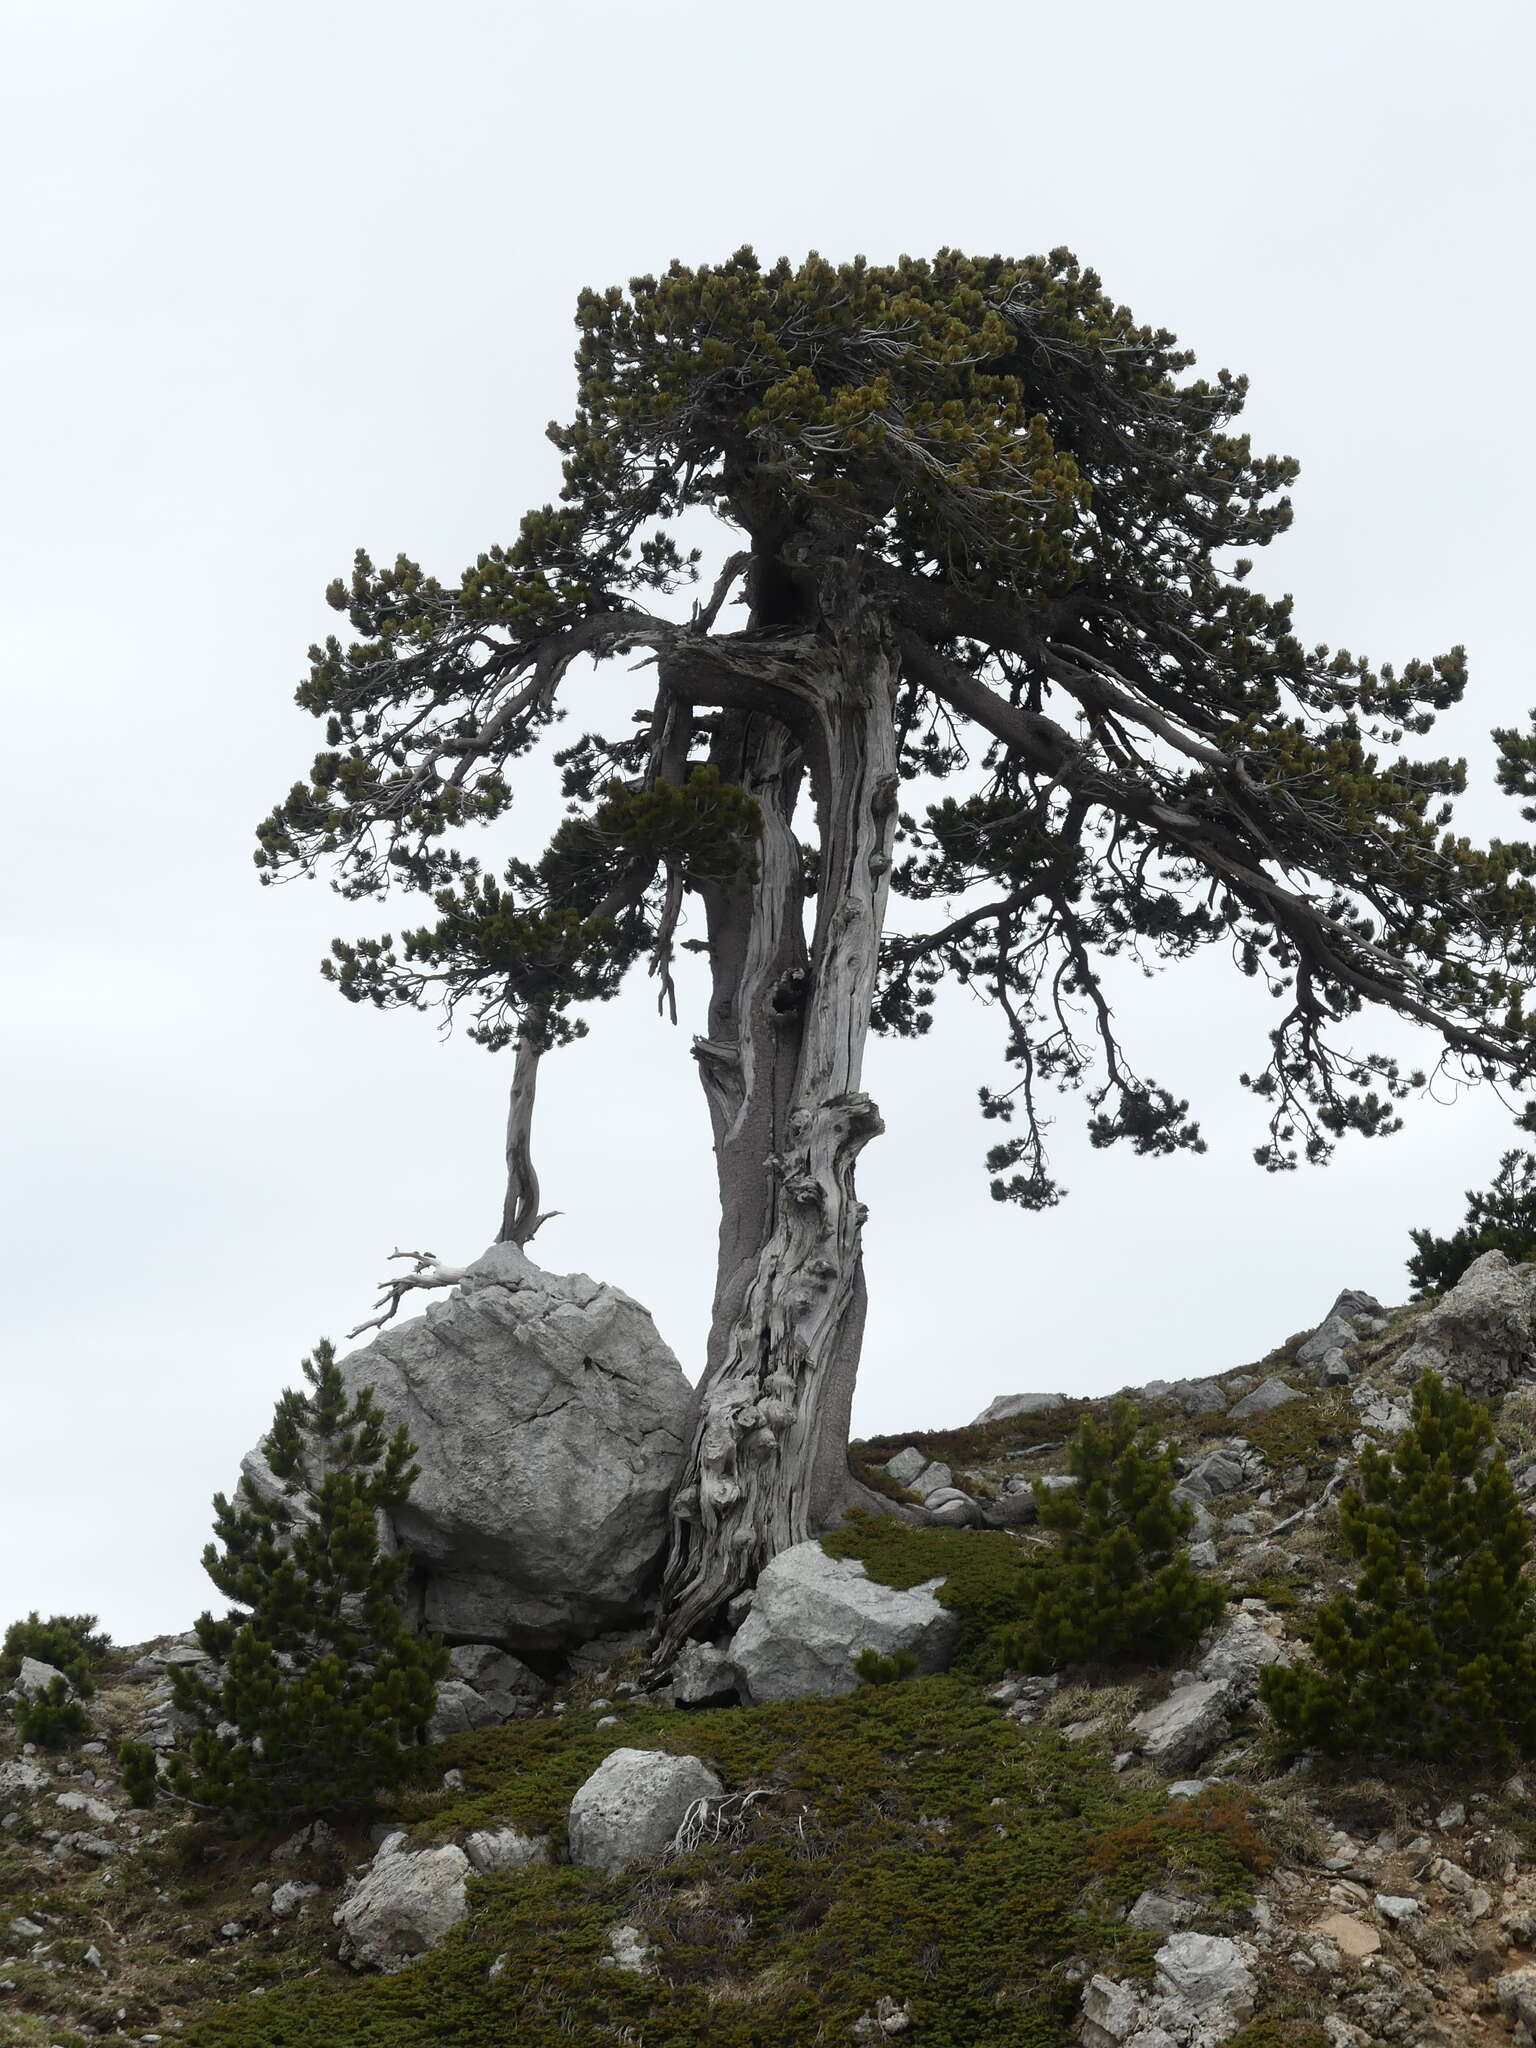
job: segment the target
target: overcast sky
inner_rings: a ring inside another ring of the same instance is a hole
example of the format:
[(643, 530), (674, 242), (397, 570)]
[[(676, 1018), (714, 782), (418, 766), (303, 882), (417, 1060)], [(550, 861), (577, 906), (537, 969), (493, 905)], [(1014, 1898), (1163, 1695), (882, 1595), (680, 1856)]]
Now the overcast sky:
[[(96, 1610), (120, 1640), (185, 1626), (213, 1595), (198, 1567), (210, 1506), (315, 1339), (358, 1323), (396, 1244), (472, 1258), (495, 1234), (506, 1065), (424, 1020), (352, 1010), (315, 973), (329, 936), (385, 922), (316, 888), (258, 889), (251, 828), (308, 764), (318, 732), (291, 701), (308, 642), (333, 624), (321, 592), (360, 544), (450, 577), (558, 484), (544, 423), (569, 411), (576, 291), (753, 243), (764, 257), (1074, 248), (1139, 315), (1252, 379), (1255, 443), (1301, 457), (1296, 530), (1260, 561), (1265, 587), (1295, 591), (1301, 633), (1397, 660), (1467, 642), (1474, 686), (1443, 741), (1475, 764), (1471, 827), (1514, 834), (1519, 815), (1489, 791), (1487, 728), (1531, 706), (1531, 28), (1519, 4), (1018, 4), (1018, 0), (784, 0), (769, 8), (701, 0), (260, 0), (9, 0), (0, 32), (3, 276), (4, 1009), (4, 1398), (0, 1413), (0, 1622), (27, 1608)], [(875, 1045), (867, 1074), (889, 1128), (862, 1163), (872, 1307), (856, 1427), (891, 1431), (965, 1421), (1000, 1390), (1095, 1390), (1254, 1359), (1354, 1284), (1400, 1299), (1409, 1225), (1450, 1225), (1511, 1136), (1492, 1098), (1416, 1104), (1399, 1138), (1345, 1149), (1328, 1170), (1269, 1179), (1250, 1163), (1259, 1121), (1234, 1075), (1261, 1058), (1266, 1005), (1216, 959), (1121, 989), (1124, 1032), (1143, 1069), (1197, 1102), (1211, 1152), (1164, 1162), (1089, 1153), (1070, 1100), (1055, 1129), (1065, 1205), (1029, 1218), (987, 1198), (975, 1087), (998, 1076), (995, 1019), (958, 1000), (923, 1045)], [(645, 1301), (691, 1373), (701, 1358), (714, 1236), (706, 1121), (683, 1029), (661, 1025), (644, 985), (546, 1066), (537, 1143), (547, 1201), (565, 1212), (537, 1240), (542, 1262), (614, 1280)], [(528, 804), (519, 845), (536, 852), (547, 808)], [(615, 669), (590, 687), (608, 704), (632, 685)]]

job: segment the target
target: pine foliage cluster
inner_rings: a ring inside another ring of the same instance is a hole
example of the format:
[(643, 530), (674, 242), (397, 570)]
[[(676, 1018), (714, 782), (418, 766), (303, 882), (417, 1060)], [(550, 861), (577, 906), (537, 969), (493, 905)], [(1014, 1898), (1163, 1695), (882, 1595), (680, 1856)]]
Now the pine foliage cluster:
[(1415, 1295), (1421, 1298), (1453, 1287), (1477, 1258), (1491, 1250), (1501, 1251), (1513, 1264), (1536, 1260), (1536, 1155), (1512, 1149), (1503, 1154), (1493, 1181), (1486, 1191), (1468, 1190), (1464, 1225), (1447, 1237), (1438, 1237), (1426, 1228), (1409, 1232), (1416, 1251), (1407, 1264)]
[(1085, 1417), (1068, 1451), (1072, 1488), (1052, 1489), (1036, 1482), (1038, 1523), (1058, 1536), (1056, 1548), (1039, 1571), (1031, 1575), (1028, 1615), (995, 1638), (996, 1652), (1010, 1668), (1040, 1672), (1087, 1661), (1174, 1661), (1220, 1616), (1226, 1603), (1224, 1590), (1193, 1567), (1186, 1540), (1193, 1517), (1189, 1506), (1175, 1497), (1174, 1465), (1153, 1431), (1139, 1426), (1132, 1402), (1113, 1402), (1105, 1418)]
[(0, 1649), (0, 1691), (13, 1684), (25, 1657), (43, 1663), (62, 1673), (75, 1693), (88, 1698), (94, 1691), (93, 1665), (110, 1647), (110, 1637), (97, 1629), (97, 1615), (53, 1615), (44, 1620), (34, 1609), (24, 1618), (8, 1625)]
[(1425, 1373), (1415, 1389), (1410, 1426), (1388, 1452), (1367, 1445), (1360, 1454), (1358, 1485), (1340, 1498), (1339, 1526), (1344, 1544), (1360, 1569), (1356, 1586), (1323, 1606), (1315, 1620), (1311, 1663), (1264, 1671), (1261, 1694), (1283, 1735), (1299, 1746), (1329, 1753), (1451, 1761), (1536, 1754), (1536, 1592), (1527, 1573), (1533, 1552), (1530, 1529), (1486, 1411), (1433, 1373)]
[(215, 1496), (215, 1526), (222, 1548), (209, 1544), (202, 1561), (215, 1585), (237, 1605), (222, 1621), (204, 1613), (195, 1630), (214, 1667), (183, 1667), (172, 1674), (175, 1704), (196, 1723), (188, 1748), (166, 1774), (169, 1790), (197, 1806), (260, 1822), (363, 1811), (380, 1792), (407, 1780), (415, 1768), (447, 1656), (440, 1641), (410, 1631), (402, 1604), (409, 1559), (380, 1546), (380, 1516), (403, 1501), (414, 1478), (413, 1448), (403, 1429), (387, 1437), (384, 1420), (367, 1388), (349, 1399), (330, 1344), (322, 1342), (303, 1366), (308, 1390), (283, 1393), (264, 1452), (281, 1491), (267, 1495), (242, 1478), (234, 1500)]

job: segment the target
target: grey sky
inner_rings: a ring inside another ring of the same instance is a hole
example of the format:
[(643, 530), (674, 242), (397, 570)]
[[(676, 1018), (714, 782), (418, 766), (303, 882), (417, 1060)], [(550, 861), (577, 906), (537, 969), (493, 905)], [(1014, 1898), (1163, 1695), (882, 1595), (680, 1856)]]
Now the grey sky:
[[(97, 1609), (120, 1639), (182, 1626), (213, 1596), (197, 1565), (209, 1507), (314, 1339), (359, 1322), (395, 1244), (472, 1257), (495, 1232), (505, 1064), (417, 1019), (350, 1010), (314, 972), (330, 933), (385, 923), (312, 887), (261, 892), (250, 863), (253, 824), (306, 766), (318, 734), (290, 700), (308, 641), (334, 624), (320, 593), (359, 543), (450, 576), (557, 486), (544, 422), (568, 410), (576, 290), (752, 242), (764, 256), (1073, 247), (1138, 314), (1251, 378), (1254, 441), (1302, 458), (1296, 531), (1260, 561), (1265, 587), (1296, 592), (1301, 632), (1398, 660), (1466, 641), (1475, 684), (1440, 745), (1469, 752), (1482, 785), (1468, 825), (1512, 835), (1519, 814), (1488, 792), (1486, 729), (1536, 702), (1525, 607), (1531, 583), (1531, 27), (1517, 4), (1035, 5), (790, 0), (769, 11), (700, 0), (437, 5), (11, 0), (0, 27), (4, 441), (4, 1159), (0, 1622), (25, 1609)], [(1088, 1153), (1070, 1100), (1055, 1133), (1067, 1204), (1035, 1219), (989, 1202), (974, 1089), (997, 1075), (995, 1019), (956, 1001), (921, 1047), (876, 1045), (868, 1074), (889, 1129), (863, 1162), (873, 1307), (856, 1425), (867, 1431), (966, 1420), (996, 1391), (1030, 1385), (1092, 1390), (1256, 1357), (1354, 1283), (1400, 1298), (1408, 1225), (1451, 1222), (1510, 1134), (1493, 1099), (1418, 1105), (1398, 1139), (1346, 1148), (1328, 1171), (1269, 1180), (1249, 1162), (1258, 1118), (1233, 1078), (1262, 1046), (1266, 1004), (1215, 960), (1121, 990), (1127, 1034), (1145, 1070), (1197, 1101), (1211, 1153), (1162, 1163)], [(706, 1125), (683, 1029), (662, 1026), (643, 985), (546, 1067), (537, 1147), (548, 1200), (566, 1212), (537, 1241), (542, 1261), (611, 1278), (644, 1299), (691, 1371), (698, 1363), (714, 1238)], [(508, 826), (536, 848), (545, 804)]]

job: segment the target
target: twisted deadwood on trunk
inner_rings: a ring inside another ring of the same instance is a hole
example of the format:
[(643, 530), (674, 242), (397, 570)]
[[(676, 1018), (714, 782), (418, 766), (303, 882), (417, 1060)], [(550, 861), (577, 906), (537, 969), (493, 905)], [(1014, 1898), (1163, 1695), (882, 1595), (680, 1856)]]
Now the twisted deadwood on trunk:
[[(772, 1161), (773, 1219), (718, 1359), (701, 1386), (693, 1434), (673, 1504), (672, 1542), (663, 1587), (657, 1661), (668, 1660), (688, 1636), (706, 1626), (775, 1553), (813, 1534), (828, 1476), (827, 1428), (847, 1413), (863, 1307), (861, 1240), (865, 1212), (855, 1193), (855, 1168), (862, 1149), (883, 1127), (877, 1108), (859, 1086), (887, 898), (898, 789), (894, 646), (884, 617), (849, 592), (824, 606), (824, 635), (796, 673), (793, 687), (808, 718), (822, 855), (798, 1069), (783, 1149)], [(720, 1061), (705, 1061), (709, 1082), (724, 1108)]]

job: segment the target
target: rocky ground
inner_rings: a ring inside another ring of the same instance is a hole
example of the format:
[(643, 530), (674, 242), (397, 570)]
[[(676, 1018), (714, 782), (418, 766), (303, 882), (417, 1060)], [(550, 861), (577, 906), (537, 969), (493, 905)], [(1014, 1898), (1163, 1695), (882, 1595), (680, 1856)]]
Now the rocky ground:
[[(866, 1522), (777, 1559), (729, 1636), (690, 1648), (663, 1689), (647, 1689), (640, 1637), (622, 1631), (529, 1664), (493, 1643), (461, 1645), (441, 1694), (431, 1781), (365, 1827), (234, 1838), (165, 1808), (129, 1809), (113, 1761), (124, 1736), (176, 1743), (167, 1668), (202, 1655), (190, 1637), (112, 1653), (89, 1703), (92, 1738), (64, 1753), (23, 1752), (0, 1722), (0, 2043), (68, 2044), (94, 2037), (283, 2048), (434, 2042), (788, 2044), (893, 2039), (966, 2048), (1080, 2039), (1090, 2048), (1338, 2048), (1536, 2038), (1536, 1775), (1353, 1771), (1284, 1756), (1255, 1701), (1258, 1670), (1304, 1652), (1307, 1616), (1342, 1580), (1330, 1509), (1362, 1444), (1401, 1430), (1413, 1379), (1429, 1364), (1489, 1399), (1521, 1487), (1536, 1500), (1536, 1272), (1491, 1256), (1437, 1304), (1392, 1312), (1356, 1293), (1254, 1368), (1135, 1391), (1177, 1456), (1200, 1564), (1226, 1583), (1228, 1612), (1184, 1667), (997, 1677), (974, 1668), (975, 1619), (1047, 1540), (1033, 1528), (1035, 1478), (1064, 1482), (1065, 1442), (1085, 1404), (1050, 1392), (1002, 1396), (968, 1429), (857, 1446), (864, 1477), (923, 1520)], [(898, 1684), (859, 1684), (853, 1658), (910, 1652), (921, 1674)]]

